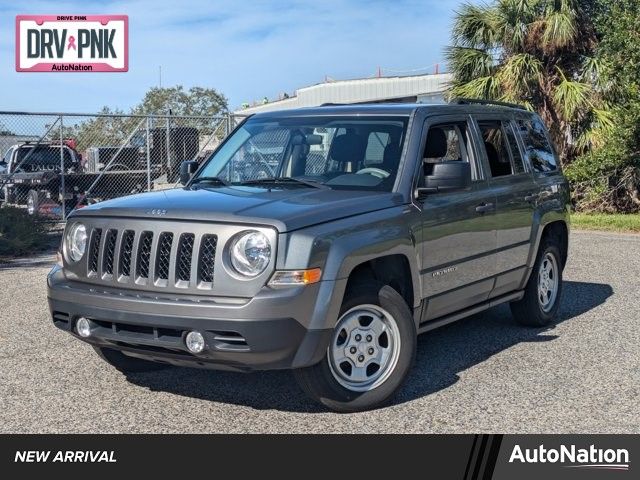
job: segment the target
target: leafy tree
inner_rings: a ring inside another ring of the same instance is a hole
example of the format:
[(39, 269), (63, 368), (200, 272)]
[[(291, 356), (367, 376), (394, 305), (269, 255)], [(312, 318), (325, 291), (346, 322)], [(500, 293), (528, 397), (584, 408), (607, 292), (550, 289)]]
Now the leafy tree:
[(590, 16), (596, 7), (592, 1), (568, 0), (495, 0), (491, 3), (479, 5), (464, 4), (456, 14), (452, 33), (453, 44), (445, 51), (454, 79), (450, 92), (451, 96), (492, 99), (524, 104), (528, 108), (539, 113), (547, 125), (564, 163), (568, 163), (579, 153), (594, 145), (602, 145), (612, 126), (612, 118), (606, 96), (609, 86), (604, 80), (601, 63), (595, 55), (598, 39)]
[(637, 29), (640, 24), (640, 3), (636, 0), (619, 0), (612, 2), (601, 0), (594, 11), (596, 32), (601, 39), (597, 52), (597, 59), (602, 68), (602, 75), (611, 86), (607, 98), (613, 106), (612, 113), (614, 127), (602, 145), (583, 155), (571, 164), (565, 171), (573, 186), (573, 195), (577, 209), (610, 212), (619, 211), (640, 211), (640, 36)]
[(164, 115), (170, 112), (173, 115), (216, 115), (226, 112), (228, 108), (226, 97), (212, 88), (192, 87), (187, 91), (180, 84), (174, 87), (164, 88), (154, 87), (149, 90), (140, 104), (133, 109), (133, 113)]

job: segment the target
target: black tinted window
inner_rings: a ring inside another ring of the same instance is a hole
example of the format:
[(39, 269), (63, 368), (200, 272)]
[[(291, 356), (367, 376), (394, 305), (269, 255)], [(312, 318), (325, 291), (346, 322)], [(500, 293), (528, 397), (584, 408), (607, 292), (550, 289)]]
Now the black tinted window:
[(554, 153), (546, 135), (546, 130), (540, 119), (535, 117), (527, 120), (520, 120), (517, 122), (525, 147), (526, 156), (534, 170), (538, 172), (547, 172), (557, 170), (557, 165)]
[(485, 149), (492, 177), (497, 177), (509, 175), (513, 174), (508, 148), (505, 142), (505, 137), (501, 122), (497, 122), (484, 122), (480, 123), (480, 127), (482, 134)]
[(523, 160), (515, 135), (512, 129), (510, 124), (506, 123), (503, 125), (506, 133), (507, 141), (509, 145), (513, 160), (513, 168), (515, 174), (522, 173), (525, 171)]
[[(36, 146), (24, 146), (19, 148), (17, 153), (15, 167), (20, 164), (18, 171), (28, 172), (41, 171), (59, 171), (60, 167), (60, 147)], [(69, 150), (65, 148), (63, 150), (65, 169), (72, 165), (72, 159)]]

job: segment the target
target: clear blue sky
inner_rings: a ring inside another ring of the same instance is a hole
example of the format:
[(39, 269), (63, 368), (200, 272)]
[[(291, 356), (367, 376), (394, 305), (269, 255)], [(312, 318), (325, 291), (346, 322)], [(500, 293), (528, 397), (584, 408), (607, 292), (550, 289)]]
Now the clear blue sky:
[[(276, 97), (280, 91), (292, 92), (299, 87), (320, 82), (327, 76), (337, 79), (373, 76), (380, 65), (386, 74), (394, 70), (411, 70), (443, 62), (443, 48), (448, 42), (453, 12), (461, 1), (415, 0), (319, 0), (314, 1), (282, 0), (191, 1), (187, 0), (77, 1), (0, 1), (0, 110), (57, 111), (93, 112), (105, 105), (127, 110), (141, 99), (149, 87), (159, 85), (158, 65), (162, 66), (162, 86), (176, 85), (214, 87), (228, 97), (231, 109), (243, 102)], [(15, 14), (129, 14), (130, 61), (128, 73), (15, 73), (14, 47)]]

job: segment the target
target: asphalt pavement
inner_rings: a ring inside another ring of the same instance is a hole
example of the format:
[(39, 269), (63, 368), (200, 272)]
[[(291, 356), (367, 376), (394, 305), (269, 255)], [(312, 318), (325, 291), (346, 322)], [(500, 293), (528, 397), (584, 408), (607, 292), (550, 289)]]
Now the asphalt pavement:
[(245, 374), (173, 368), (158, 372), (124, 376), (99, 359), (89, 346), (56, 329), (48, 316), (45, 276), (54, 259), (48, 255), (0, 267), (0, 433), (259, 433), (498, 433), (640, 433), (640, 235), (626, 235), (573, 232), (558, 324), (546, 329), (527, 329), (514, 324), (506, 305), (420, 336), (417, 361), (405, 385), (389, 407), (357, 414), (334, 414), (307, 400), (288, 371)]

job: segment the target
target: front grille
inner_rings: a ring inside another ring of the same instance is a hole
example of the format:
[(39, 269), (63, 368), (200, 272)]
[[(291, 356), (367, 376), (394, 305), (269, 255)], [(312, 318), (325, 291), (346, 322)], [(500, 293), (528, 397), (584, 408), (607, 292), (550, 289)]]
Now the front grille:
[(201, 282), (209, 283), (213, 283), (216, 251), (217, 245), (217, 235), (203, 235), (199, 256), (198, 277)]
[(173, 233), (163, 232), (159, 238), (158, 252), (156, 258), (156, 262), (155, 271), (157, 279), (168, 280), (171, 257), (171, 250), (173, 239)]
[(169, 287), (180, 289), (213, 290), (218, 236), (211, 233), (200, 233), (163, 231), (166, 227), (154, 231), (148, 230), (137, 231), (128, 226), (122, 230), (111, 228), (93, 228), (90, 233), (90, 245), (88, 251), (87, 277), (100, 281), (112, 282), (120, 285), (128, 284), (162, 289)]
[(113, 275), (114, 258), (117, 234), (117, 230), (109, 229), (106, 234), (102, 268), (103, 274)]
[(135, 237), (135, 232), (131, 230), (125, 230), (123, 234), (120, 252), (119, 269), (119, 274), (125, 277), (129, 277), (131, 272), (131, 262), (133, 250), (134, 241)]
[(179, 281), (190, 281), (193, 250), (195, 235), (190, 233), (184, 233), (180, 237), (177, 256), (176, 277)]
[(151, 250), (153, 238), (153, 232), (146, 231), (141, 234), (137, 258), (137, 266), (136, 273), (138, 277), (145, 279), (149, 277), (150, 262), (151, 256)]
[(89, 264), (88, 269), (90, 273), (97, 273), (98, 267), (99, 254), (101, 238), (102, 233), (102, 229), (98, 228), (93, 230), (91, 237), (90, 247), (89, 254)]

